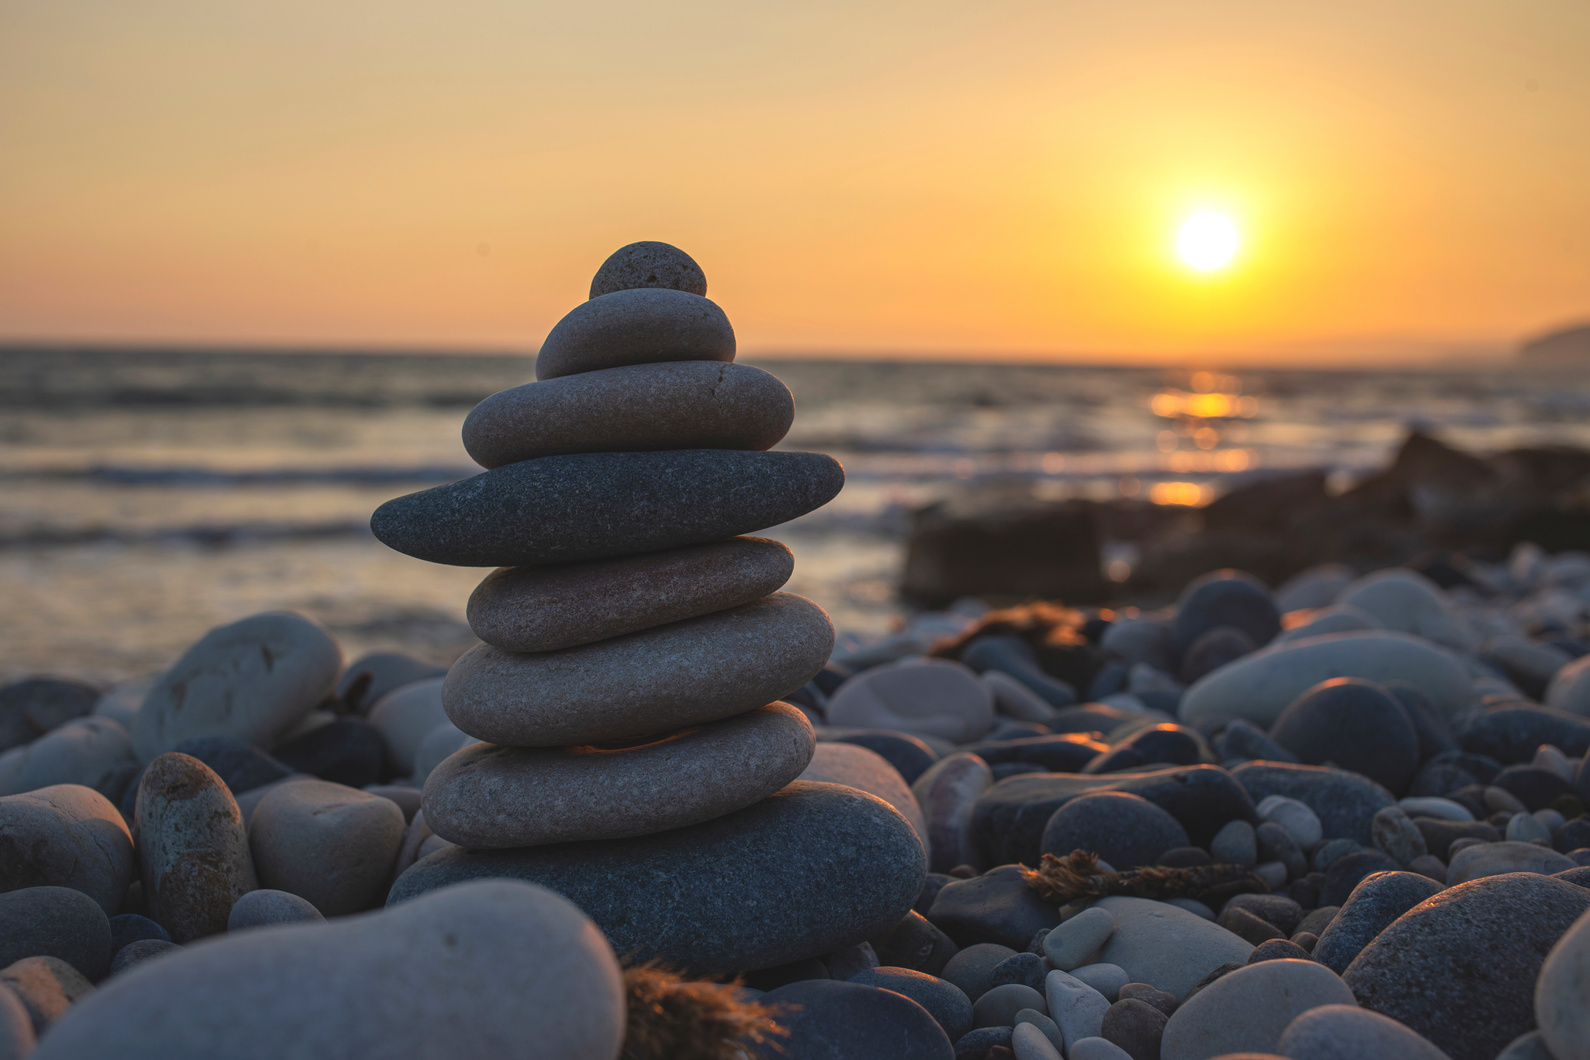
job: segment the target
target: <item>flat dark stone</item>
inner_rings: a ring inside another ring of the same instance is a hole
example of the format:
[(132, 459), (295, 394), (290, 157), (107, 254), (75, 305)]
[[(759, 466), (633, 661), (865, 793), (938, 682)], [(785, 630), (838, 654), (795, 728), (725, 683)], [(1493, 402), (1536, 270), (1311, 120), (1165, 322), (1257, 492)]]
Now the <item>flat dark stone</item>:
[(1206, 845), (1223, 825), (1233, 819), (1257, 822), (1252, 800), (1230, 773), (1216, 766), (1197, 766), (1097, 775), (1050, 773), (1016, 776), (1000, 781), (975, 804), (972, 821), (975, 834), (990, 864), (1021, 862), (1035, 867), (1040, 861), (1042, 836), (1049, 819), (1058, 808), (1072, 798), (1095, 791), (1119, 791), (1139, 795), (1170, 813), (1186, 830), (1193, 843)]
[(1391, 793), (1371, 779), (1356, 773), (1317, 766), (1264, 762), (1249, 762), (1235, 768), (1231, 773), (1255, 803), (1273, 794), (1299, 800), (1319, 816), (1325, 838), (1350, 838), (1367, 845), (1372, 841), (1371, 823), (1377, 811), (1395, 803)]
[(1078, 849), (1097, 855), (1120, 871), (1154, 864), (1169, 850), (1189, 846), (1189, 838), (1181, 824), (1167, 811), (1139, 796), (1121, 792), (1097, 792), (1074, 798), (1055, 811), (1044, 829), (1040, 851), (1063, 857)]
[(986, 741), (959, 748), (977, 754), (991, 766), (1012, 763), (1038, 765), (1046, 771), (1070, 773), (1080, 772), (1087, 763), (1108, 749), (1107, 745), (1080, 734), (1061, 734)]
[(377, 538), (395, 550), (432, 562), (466, 566), (529, 566), (643, 553), (731, 537), (783, 523), (822, 506), (840, 492), (845, 476), (838, 462), (823, 454), (700, 449), (637, 453), (594, 453), (545, 457), (507, 465), (464, 480), (388, 501), (374, 512), (370, 525)]
[(1526, 763), (1531, 761), (1536, 750), (1543, 743), (1553, 744), (1569, 757), (1578, 757), (1590, 750), (1590, 721), (1567, 713), (1541, 708), (1507, 707), (1488, 710), (1475, 716), (1465, 724), (1459, 736), (1459, 744), (1463, 750), (1488, 756), (1504, 764)]
[(1359, 882), (1319, 937), (1312, 953), (1313, 958), (1341, 975), (1368, 943), (1400, 916), (1443, 889), (1442, 884), (1416, 873), (1401, 871), (1385, 871), (1369, 875)]
[(1448, 888), (1392, 923), (1364, 948), (1342, 976), (1361, 1006), (1395, 1019), (1430, 1040), (1455, 1060), (1492, 1060), (1511, 1040), (1536, 1027), (1532, 998), (1540, 969), (1552, 946), (1590, 906), (1590, 891), (1551, 877), (1527, 873), (1512, 873), (1480, 879)]
[(760, 1048), (757, 1055), (772, 1060), (880, 1060), (885, 1057), (911, 1058), (915, 1060), (953, 1060), (955, 1051), (948, 1036), (927, 1009), (904, 995), (891, 990), (849, 982), (810, 980), (772, 990), (761, 999), (765, 1004), (790, 1006), (779, 1020), (791, 1032)]
[(1021, 877), (1020, 865), (1003, 865), (971, 879), (954, 881), (940, 890), (925, 917), (942, 930), (962, 948), (980, 943), (993, 943), (1019, 951), (1025, 948), (1037, 931), (1060, 924), (1059, 910), (1040, 899)]
[(339, 718), (274, 748), (277, 759), (297, 772), (306, 773), (322, 779), (358, 788), (389, 779), (393, 772), (392, 757), (386, 738), (375, 726), (360, 718)]
[(419, 861), (393, 883), (389, 907), (451, 883), (502, 876), (539, 884), (564, 895), (587, 913), (606, 934), (616, 952), (643, 960), (658, 958), (700, 974), (720, 974), (781, 965), (833, 952), (890, 930), (907, 915), (923, 883), (927, 863), (920, 843), (908, 822), (881, 800), (832, 784), (796, 781), (772, 796), (733, 814), (684, 828), (641, 837), (489, 851), (447, 848)]
[(1303, 763), (1318, 765), (1330, 763), (1370, 778), (1394, 794), (1404, 792), (1420, 763), (1420, 744), (1417, 731), (1399, 700), (1378, 684), (1355, 678), (1336, 678), (1320, 683), (1301, 695), (1284, 710), (1270, 729), (1271, 738), (1294, 753)]

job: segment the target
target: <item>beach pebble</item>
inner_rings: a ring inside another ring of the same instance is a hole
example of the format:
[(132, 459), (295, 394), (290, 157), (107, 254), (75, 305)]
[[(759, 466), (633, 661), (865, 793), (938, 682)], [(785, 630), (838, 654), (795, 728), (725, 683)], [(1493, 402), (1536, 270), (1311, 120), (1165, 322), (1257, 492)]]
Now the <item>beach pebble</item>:
[(131, 739), (121, 724), (106, 717), (88, 716), (71, 720), (33, 741), (0, 754), (0, 796), (13, 795), (55, 785), (72, 784), (93, 788), (112, 797), (120, 797), (120, 785), (113, 782), (119, 777), (123, 785), (136, 765)]
[[(809, 755), (809, 763), (798, 774), (798, 779), (844, 785), (879, 797), (899, 811), (910, 823), (927, 849), (928, 831), (922, 810), (911, 790), (899, 773), (880, 755), (864, 747), (840, 742), (825, 742), (816, 745), (814, 751), (806, 752), (804, 745), (799, 750)], [(672, 793), (681, 783), (682, 763), (672, 762), (666, 781), (665, 789)], [(737, 747), (731, 752), (727, 743), (720, 757), (727, 758), (730, 754), (749, 758), (750, 750)], [(771, 764), (763, 764), (754, 768), (771, 780), (775, 771)], [(782, 779), (767, 792), (781, 788), (787, 780)], [(794, 710), (786, 704), (777, 704), (780, 708)], [(727, 767), (719, 766), (720, 772), (727, 772)], [(810, 732), (809, 723), (802, 732)], [(738, 738), (740, 745), (748, 742)]]
[(0, 687), (0, 753), (26, 744), (76, 718), (90, 714), (101, 697), (100, 689), (80, 681), (49, 677), (35, 677)]
[(1106, 942), (1114, 930), (1114, 922), (1108, 911), (1094, 906), (1064, 921), (1048, 933), (1044, 942), (1044, 954), (1055, 968), (1069, 972), (1084, 965)]
[(1041, 852), (1063, 857), (1078, 849), (1098, 855), (1120, 870), (1155, 864), (1166, 851), (1189, 845), (1190, 840), (1185, 829), (1170, 813), (1138, 795), (1120, 792), (1100, 792), (1071, 799), (1055, 810), (1044, 828), (1040, 846)]
[(314, 905), (300, 896), (283, 891), (261, 888), (252, 891), (240, 897), (230, 910), (226, 926), (227, 932), (233, 932), (281, 924), (324, 921), (324, 917)]
[[(1256, 650), (1258, 646), (1245, 632), (1233, 626), (1221, 625), (1205, 631), (1187, 648), (1177, 675), (1180, 685), (1190, 684), (1206, 674)], [(1179, 693), (1180, 687), (1171, 689)]]
[(381, 731), (364, 719), (355, 717), (337, 717), (309, 731), (278, 743), (274, 749), (275, 756), (291, 770), (353, 787), (363, 787), (389, 778), (392, 774), (392, 757), (387, 741)]
[(1290, 1060), (1375, 1060), (1382, 1058), (1401, 1060), (1448, 1060), (1447, 1055), (1432, 1043), (1396, 1021), (1351, 1003), (1326, 1005), (1308, 1010), (1293, 1020), (1281, 1035), (1276, 1051)]
[(433, 728), (420, 743), (415, 752), (413, 773), (410, 778), (411, 783), (423, 785), (435, 768), (453, 754), (479, 741), (460, 730), (449, 721)]
[(0, 797), (0, 892), (38, 886), (72, 887), (90, 896), (108, 915), (116, 913), (136, 869), (131, 835), (120, 813), (105, 797), (89, 788), (78, 785), (55, 785), (20, 794)]
[[(734, 811), (773, 793), (798, 777), (813, 759), (815, 735), (807, 717), (788, 703), (774, 703), (734, 717), (665, 735), (634, 746), (534, 748), (475, 743), (451, 755), (430, 772), (424, 787), (424, 813), (429, 828), (451, 842), (477, 848), (520, 847), (579, 840), (614, 839), (688, 826)], [(827, 755), (828, 773), (847, 776), (813, 776), (869, 790), (921, 820), (905, 782), (880, 758), (863, 748), (830, 744), (818, 747), (819, 761)]]
[(1068, 1054), (1069, 1060), (1136, 1060), (1118, 1046), (1103, 1037), (1094, 1036), (1081, 1039), (1071, 1044)]
[(681, 291), (704, 297), (707, 290), (707, 281), (701, 268), (687, 253), (667, 243), (658, 241), (639, 241), (621, 247), (606, 259), (593, 277), (588, 297), (593, 298), (623, 290), (659, 288)]
[(982, 867), (982, 853), (971, 826), (971, 815), (978, 800), (993, 784), (992, 773), (984, 760), (975, 754), (963, 752), (945, 756), (929, 768), (910, 785), (925, 818), (932, 870), (942, 872), (963, 864)]
[(150, 917), (167, 930), (174, 942), (183, 943), (225, 931), (233, 902), (257, 886), (244, 821), (230, 792), (215, 773), (195, 758), (175, 752), (160, 755), (149, 764), (140, 783), (134, 819), (143, 889)]
[(433, 665), (398, 652), (374, 652), (362, 656), (349, 665), (339, 680), (336, 691), (337, 698), (348, 711), (366, 716), (376, 702), (391, 692), (405, 685), (446, 675), (447, 667)]
[(1015, 1060), (1061, 1060), (1061, 1054), (1049, 1038), (1040, 1027), (1032, 1023), (1023, 1023), (1013, 1026), (1011, 1044)]
[(1153, 1006), (1141, 1000), (1128, 999), (1112, 1003), (1101, 1021), (1100, 1036), (1117, 1045), (1134, 1060), (1158, 1060), (1161, 1050), (1161, 1041), (1167, 1021), (1167, 1016)]
[(722, 309), (704, 296), (666, 288), (630, 288), (596, 296), (572, 309), (554, 326), (543, 341), (536, 359), (536, 379), (545, 380), (587, 372), (647, 363), (689, 361), (733, 362), (736, 348), (734, 332)]
[(1033, 1009), (1046, 1014), (1046, 1002), (1043, 994), (1028, 985), (1017, 983), (1007, 983), (992, 986), (973, 1003), (973, 1015), (974, 1027), (1002, 1026), (1013, 1026), (1016, 1013), (1024, 1009)]
[(826, 728), (822, 739), (832, 742), (850, 744), (865, 748), (881, 756), (908, 785), (912, 785), (929, 768), (939, 760), (940, 754), (919, 737), (889, 730), (836, 730)]
[(477, 851), (454, 846), (419, 861), (397, 880), (387, 901), (393, 906), (452, 883), (487, 876), (509, 876), (550, 887), (579, 904), (608, 935), (616, 951), (643, 960), (657, 957), (706, 975), (772, 967), (832, 952), (889, 931), (912, 909), (927, 869), (921, 844), (907, 820), (881, 799), (841, 786), (796, 780), (774, 795), (735, 813), (669, 832), (621, 840), (598, 840), (543, 847)]
[(1332, 633), (1350, 632), (1383, 629), (1383, 624), (1373, 616), (1359, 608), (1351, 606), (1333, 605), (1309, 611), (1305, 623), (1288, 629), (1276, 637), (1272, 643), (1279, 644)]
[(1206, 1060), (1226, 1053), (1274, 1051), (1286, 1027), (1301, 1013), (1327, 1004), (1354, 1004), (1353, 994), (1334, 972), (1310, 960), (1272, 960), (1244, 966), (1224, 975), (1183, 1002), (1165, 1024), (1160, 1053), (1163, 1060)]
[(160, 925), (147, 917), (139, 914), (120, 914), (109, 919), (112, 939), (111, 946), (113, 954), (132, 942), (149, 939), (157, 939), (170, 942), (169, 933)]
[(29, 1013), (19, 997), (8, 989), (0, 989), (0, 1060), (22, 1060), (34, 1051), (36, 1044), (36, 1036)]
[(1590, 891), (1546, 876), (1516, 873), (1455, 885), (1412, 909), (1380, 932), (1348, 967), (1343, 977), (1361, 1006), (1393, 1018), (1433, 1042), (1455, 1060), (1490, 1060), (1511, 1040), (1534, 1026), (1533, 996), (1536, 979), (1548, 951), (1590, 905)]
[(558, 1057), (564, 1060), (611, 1060), (619, 1051), (625, 1024), (624, 991), (616, 959), (591, 924), (573, 905), (553, 893), (508, 881), (483, 881), (448, 890), (385, 912), (335, 921), (242, 932), (170, 955), (108, 983), (58, 1021), (35, 1055), (36, 1060), (80, 1060), (108, 1056), (137, 1060), (220, 1057), (230, 1060), (320, 1060), (356, 1056), (414, 1060), (431, 1056)]
[(1554, 674), (1548, 685), (1545, 695), (1545, 705), (1553, 709), (1580, 716), (1590, 717), (1590, 654), (1566, 664)]
[(1443, 890), (1442, 884), (1414, 872), (1388, 871), (1371, 874), (1357, 884), (1326, 927), (1318, 935), (1318, 941), (1311, 952), (1312, 958), (1341, 975), (1366, 946), (1401, 915)]
[(1549, 843), (1551, 839), (1551, 829), (1538, 819), (1527, 813), (1514, 814), (1503, 833), (1506, 840), (1516, 842), (1542, 842)]
[(953, 1060), (956, 1052), (944, 1030), (922, 1006), (897, 992), (857, 983), (828, 980), (807, 980), (776, 988), (760, 999), (764, 1004), (789, 1006), (780, 1022), (789, 1028), (789, 1037), (776, 1039), (781, 1048), (778, 1052), (766, 1051), (763, 1055), (799, 1060), (876, 1060), (884, 1056), (919, 1057), (923, 1060)]
[(996, 714), (1024, 721), (1046, 724), (1053, 719), (1054, 709), (1048, 702), (1016, 678), (1000, 670), (984, 670), (979, 676), (991, 695)]
[(1273, 794), (1297, 799), (1313, 810), (1321, 823), (1323, 834), (1334, 839), (1348, 839), (1364, 845), (1372, 841), (1372, 824), (1375, 813), (1396, 803), (1390, 792), (1377, 783), (1359, 774), (1325, 767), (1267, 762), (1249, 762), (1235, 767), (1230, 774), (1253, 800), (1260, 801)]
[(1419, 765), (1419, 738), (1400, 703), (1381, 686), (1355, 678), (1338, 678), (1325, 681), (1302, 694), (1284, 710), (1271, 729), (1271, 737), (1297, 755), (1306, 764), (1330, 763), (1366, 776), (1395, 793), (1403, 791)]
[(1209, 844), (1210, 857), (1216, 864), (1232, 864), (1251, 867), (1257, 863), (1257, 844), (1255, 830), (1247, 821), (1236, 820), (1227, 823), (1216, 834)]
[(1308, 805), (1296, 799), (1278, 795), (1271, 795), (1258, 800), (1255, 809), (1261, 821), (1275, 824), (1286, 830), (1300, 848), (1304, 850), (1310, 849), (1320, 842), (1323, 832), (1320, 819)]
[(1207, 632), (1221, 626), (1232, 627), (1246, 635), (1254, 646), (1262, 646), (1270, 642), (1280, 630), (1280, 614), (1268, 591), (1251, 576), (1236, 571), (1224, 570), (1205, 575), (1190, 582), (1182, 593), (1172, 629), (1173, 644), (1177, 654), (1185, 656), (1196, 641)]
[(436, 727), (449, 721), (442, 705), (443, 677), (438, 676), (403, 685), (381, 697), (369, 711), (369, 721), (386, 739), (393, 765), (399, 775), (408, 775), (413, 772), (415, 754), (420, 744)]
[(925, 916), (962, 947), (989, 941), (1016, 949), (1024, 948), (1039, 930), (1055, 927), (1061, 920), (1055, 907), (1039, 899), (1023, 878), (1021, 865), (1004, 865), (969, 879), (952, 881), (939, 891)]
[(1397, 871), (1403, 868), (1387, 854), (1375, 849), (1362, 849), (1347, 853), (1332, 861), (1324, 874), (1324, 879), (1319, 888), (1319, 901), (1325, 905), (1343, 905), (1357, 884), (1374, 873)]
[(904, 967), (939, 977), (958, 950), (953, 941), (918, 912), (913, 910), (894, 926), (868, 939), (879, 958), (880, 965)]
[(213, 629), (187, 650), (150, 690), (138, 712), (132, 740), (140, 760), (147, 761), (192, 737), (216, 734), (228, 735), (268, 748), (313, 709), (334, 686), (342, 666), (341, 648), (321, 627), (294, 613), (267, 612)]
[(35, 1034), (42, 1034), (47, 1026), (66, 1013), (72, 1004), (93, 992), (94, 987), (78, 970), (64, 960), (50, 956), (36, 956), (17, 961), (0, 970), (0, 992), (9, 992), (20, 1000), (32, 1024)]
[(248, 836), (260, 886), (295, 894), (308, 900), (325, 916), (338, 916), (367, 910), (380, 901), (405, 834), (403, 812), (392, 802), (360, 790), (321, 780), (297, 780), (284, 783), (259, 803), (250, 822)]
[(1063, 971), (1055, 970), (1046, 977), (1044, 993), (1047, 1005), (1047, 1014), (1060, 1028), (1069, 1054), (1077, 1041), (1083, 1038), (1100, 1036), (1103, 1017), (1111, 1005), (1098, 991)]
[(955, 1041), (953, 1046), (955, 1060), (1001, 1060), (1014, 1055), (1012, 1051), (1013, 1027), (991, 1027), (974, 1029)]
[(1451, 855), (1446, 880), (1448, 887), (1487, 877), (1516, 873), (1535, 873), (1549, 875), (1576, 867), (1571, 859), (1548, 848), (1525, 842), (1504, 841), (1497, 843), (1483, 843), (1469, 846)]
[(1399, 800), (1398, 805), (1411, 817), (1431, 817), (1454, 822), (1471, 822), (1475, 820), (1473, 813), (1461, 804), (1450, 799), (1439, 797), (1413, 797)]
[(1107, 963), (1094, 963), (1068, 970), (1072, 976), (1092, 987), (1112, 1003), (1118, 999), (1120, 989), (1130, 981), (1130, 977), (1122, 967)]
[(1477, 638), (1463, 615), (1440, 588), (1421, 574), (1400, 567), (1371, 573), (1346, 587), (1336, 601), (1338, 605), (1355, 607), (1373, 616), (1386, 629), (1412, 634), (1446, 647), (1470, 653), (1478, 647)]
[(443, 694), (445, 708), (456, 727), (480, 740), (518, 746), (561, 746), (627, 739), (730, 717), (774, 701), (800, 687), (825, 664), (834, 644), (834, 630), (825, 612), (805, 598), (778, 592), (749, 605), (577, 648), (534, 654), (509, 652), (484, 644), (467, 651), (449, 672)]
[(467, 607), (471, 629), (489, 644), (510, 651), (545, 652), (578, 646), (749, 604), (779, 589), (793, 571), (793, 556), (784, 544), (763, 538), (741, 537), (644, 554), (546, 567), (504, 567), (488, 575), (472, 593)]
[(994, 943), (975, 943), (962, 948), (951, 957), (942, 969), (942, 978), (960, 988), (973, 1003), (992, 986), (992, 973), (1010, 959), (1018, 955), (1012, 948)]
[(1496, 1056), (1495, 1060), (1557, 1060), (1548, 1048), (1540, 1031), (1536, 1030), (1521, 1035), (1510, 1043)]
[(117, 975), (142, 962), (167, 953), (180, 951), (183, 947), (169, 940), (153, 939), (143, 939), (129, 944), (118, 950), (112, 960), (110, 974)]
[(1168, 903), (1114, 895), (1098, 901), (1094, 906), (1110, 913), (1116, 928), (1099, 953), (1096, 960), (1122, 967), (1134, 982), (1145, 983), (1181, 998), (1211, 970), (1226, 962), (1245, 962), (1253, 949), (1250, 943), (1195, 914)]
[(1177, 715), (1185, 725), (1206, 719), (1239, 717), (1268, 728), (1296, 698), (1322, 682), (1348, 676), (1378, 683), (1405, 679), (1421, 689), (1445, 718), (1465, 713), (1475, 701), (1475, 684), (1464, 666), (1447, 651), (1419, 637), (1391, 631), (1334, 634), (1263, 648), (1203, 677), (1184, 693)]
[(1225, 759), (1259, 760), (1294, 763), (1298, 760), (1295, 754), (1271, 740), (1266, 732), (1245, 719), (1235, 718), (1226, 722), (1215, 742), (1216, 751)]
[(1167, 1017), (1174, 1012), (1178, 1004), (1177, 998), (1173, 995), (1142, 983), (1127, 983), (1120, 988), (1117, 995), (1121, 998), (1134, 998), (1151, 1004)]
[(422, 805), (422, 789), (401, 783), (365, 785), (364, 790), (394, 802), (403, 811), (406, 822), (411, 821)]
[(925, 973), (905, 968), (880, 966), (862, 971), (848, 978), (850, 982), (894, 991), (911, 999), (929, 1012), (952, 1042), (973, 1029), (973, 1006), (967, 994), (954, 984)]
[(1543, 965), (1535, 987), (1534, 1011), (1545, 1043), (1557, 1060), (1590, 1060), (1590, 911), (1581, 916), (1553, 947)]
[(92, 898), (75, 889), (58, 886), (32, 886), (0, 894), (0, 968), (30, 957), (54, 957), (65, 961), (91, 981), (100, 979), (107, 973), (111, 957), (111, 929), (105, 912)]
[(1258, 946), (1268, 941), (1284, 938), (1284, 933), (1274, 926), (1256, 915), (1241, 908), (1228, 905), (1221, 913), (1216, 921), (1219, 926), (1236, 935), (1254, 946)]
[(867, 670), (847, 680), (830, 699), (827, 712), (829, 723), (838, 726), (886, 728), (941, 737), (963, 744), (984, 734), (995, 724), (992, 695), (974, 672), (962, 664), (944, 660), (906, 662)]
[(400, 552), (436, 563), (498, 567), (584, 561), (644, 553), (718, 540), (784, 523), (829, 502), (844, 484), (843, 468), (830, 457), (814, 453), (693, 449), (634, 453), (592, 453), (546, 457), (509, 464), (454, 483), (387, 501), (373, 513), (370, 526), (378, 539)]
[(544, 456), (603, 451), (610, 452), (699, 449), (768, 450), (789, 431), (794, 415), (794, 401), (787, 387), (774, 376), (748, 365), (682, 360), (602, 369), (513, 387), (487, 397), (470, 412), (463, 425), (464, 446), (474, 460), (487, 469)]
[(1531, 760), (1537, 748), (1543, 744), (1552, 744), (1568, 755), (1579, 756), (1590, 750), (1590, 720), (1555, 710), (1538, 709), (1526, 706), (1491, 707), (1472, 715), (1463, 723), (1458, 742), (1465, 751), (1487, 755), (1503, 763), (1522, 763)]
[(1428, 852), (1424, 838), (1407, 814), (1400, 806), (1389, 806), (1377, 812), (1371, 823), (1372, 838), (1374, 845), (1404, 867), (1410, 866), (1415, 859), (1425, 856)]

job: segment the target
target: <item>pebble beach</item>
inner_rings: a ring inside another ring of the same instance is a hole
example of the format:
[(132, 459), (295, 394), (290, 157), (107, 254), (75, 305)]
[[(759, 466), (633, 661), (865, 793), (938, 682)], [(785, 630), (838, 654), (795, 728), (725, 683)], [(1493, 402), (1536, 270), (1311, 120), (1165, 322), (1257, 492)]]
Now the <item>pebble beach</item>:
[[(615, 251), (539, 349), (534, 381), (501, 389), (456, 418), (472, 472), (408, 494), (369, 482), (368, 530), (390, 553), (383, 571), (436, 571), (468, 626), (431, 650), (359, 650), (316, 617), (273, 607), (214, 625), (143, 680), (117, 684), (92, 673), (34, 674), (0, 687), (0, 1059), (348, 1057), (603, 1060), (1590, 1060), (1590, 518), (1590, 455), (1565, 446), (1481, 459), (1413, 432), (1386, 469), (1345, 490), (1303, 461), (1227, 494), (1201, 520), (1145, 495), (1237, 464), (1192, 452), (1174, 478), (1094, 461), (1108, 496), (1044, 498), (1028, 480), (1073, 465), (996, 444), (1002, 491), (912, 514), (901, 608), (811, 599), (780, 526), (821, 538), (851, 469), (802, 432), (796, 398), (774, 372), (737, 361), (734, 330), (694, 259), (666, 243), (635, 243)], [(1227, 400), (1206, 430), (1246, 430), (1247, 400), (1214, 378), (1165, 401)], [(952, 457), (948, 477), (975, 478), (982, 458)], [(889, 519), (904, 524), (912, 497), (897, 491)]]

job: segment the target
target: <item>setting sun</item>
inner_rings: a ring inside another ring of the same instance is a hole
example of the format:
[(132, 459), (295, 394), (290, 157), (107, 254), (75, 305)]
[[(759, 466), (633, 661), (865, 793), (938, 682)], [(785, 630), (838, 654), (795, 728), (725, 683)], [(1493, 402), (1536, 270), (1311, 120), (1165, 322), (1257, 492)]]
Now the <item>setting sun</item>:
[(1223, 267), (1231, 262), (1239, 245), (1239, 235), (1233, 222), (1224, 215), (1207, 211), (1195, 214), (1182, 225), (1177, 237), (1177, 252), (1185, 263), (1201, 271), (1209, 271)]

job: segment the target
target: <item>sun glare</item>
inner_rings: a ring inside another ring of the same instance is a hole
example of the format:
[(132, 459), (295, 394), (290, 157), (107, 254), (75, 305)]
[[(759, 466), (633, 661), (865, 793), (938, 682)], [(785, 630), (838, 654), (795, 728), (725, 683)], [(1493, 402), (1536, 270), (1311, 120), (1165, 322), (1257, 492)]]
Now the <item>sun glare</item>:
[(1225, 215), (1208, 211), (1196, 213), (1184, 223), (1178, 233), (1177, 248), (1179, 256), (1186, 264), (1200, 271), (1211, 271), (1225, 266), (1231, 262), (1239, 245), (1239, 235), (1233, 222)]

